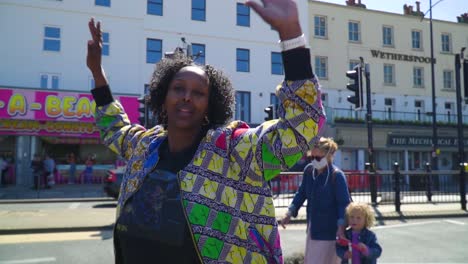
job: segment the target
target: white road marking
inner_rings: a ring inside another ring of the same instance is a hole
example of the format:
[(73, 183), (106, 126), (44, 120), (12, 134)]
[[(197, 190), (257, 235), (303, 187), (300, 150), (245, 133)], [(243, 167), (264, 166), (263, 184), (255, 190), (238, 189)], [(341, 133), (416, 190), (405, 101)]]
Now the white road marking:
[(102, 233), (97, 231), (91, 232), (70, 232), (56, 233), (34, 234), (7, 235), (0, 236), (0, 245), (5, 244), (18, 244), (27, 243), (50, 242), (66, 241), (83, 240), (98, 240), (102, 239)]
[(429, 224), (437, 223), (441, 222), (440, 220), (438, 221), (429, 221), (413, 223), (407, 223), (391, 225), (386, 226), (386, 225), (372, 227), (372, 229), (382, 229), (395, 228), (402, 227), (413, 226)]
[(71, 205), (70, 203), (69, 209), (77, 209), (79, 207), (80, 203), (72, 203)]
[(465, 225), (466, 223), (459, 221), (451, 220), (445, 219), (447, 220), (443, 220), (446, 222), (458, 225)]
[(52, 262), (56, 262), (56, 258), (54, 257), (48, 257), (44, 258), (35, 258), (29, 259), (15, 260), (11, 260), (1, 261), (0, 259), (0, 264), (18, 264), (35, 263)]

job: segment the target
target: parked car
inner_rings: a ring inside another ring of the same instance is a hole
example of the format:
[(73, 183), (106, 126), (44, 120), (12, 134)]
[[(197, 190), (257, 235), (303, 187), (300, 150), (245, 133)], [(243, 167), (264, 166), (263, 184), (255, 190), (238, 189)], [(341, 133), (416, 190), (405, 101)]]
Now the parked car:
[(107, 174), (105, 179), (104, 180), (104, 190), (108, 196), (112, 197), (116, 199), (118, 198), (120, 189), (120, 185), (121, 185), (124, 173), (126, 167), (122, 166), (115, 169), (111, 169), (107, 171)]

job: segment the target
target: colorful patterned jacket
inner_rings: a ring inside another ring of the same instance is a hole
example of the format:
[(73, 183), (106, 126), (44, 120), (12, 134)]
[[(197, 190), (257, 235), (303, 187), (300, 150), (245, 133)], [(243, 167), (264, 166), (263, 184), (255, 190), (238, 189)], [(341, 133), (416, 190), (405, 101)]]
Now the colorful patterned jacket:
[[(281, 102), (279, 109), (279, 119), (268, 121), (254, 128), (249, 128), (245, 122), (235, 121), (225, 126), (209, 130), (201, 142), (190, 164), (178, 173), (183, 207), (199, 257), (206, 263), (283, 263), (277, 224), (271, 191), (267, 183), (283, 169), (293, 166), (315, 142), (320, 129), (325, 123), (318, 82), (313, 76), (310, 64), (310, 54), (308, 49), (298, 49), (283, 52), (286, 80), (277, 89), (276, 93)], [(158, 147), (167, 136), (167, 132), (160, 125), (147, 130), (139, 125), (131, 124), (120, 103), (113, 100), (109, 89), (100, 88), (92, 90), (97, 106), (95, 116), (104, 143), (111, 149), (129, 161), (121, 187), (117, 210), (117, 218), (123, 205), (140, 187), (145, 177), (155, 166), (158, 160)]]

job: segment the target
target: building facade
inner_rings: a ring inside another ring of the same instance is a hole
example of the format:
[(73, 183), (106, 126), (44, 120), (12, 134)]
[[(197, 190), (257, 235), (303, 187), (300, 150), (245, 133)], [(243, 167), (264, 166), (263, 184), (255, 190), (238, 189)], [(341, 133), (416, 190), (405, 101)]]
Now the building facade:
[[(455, 54), (460, 52), (462, 47), (468, 47), (468, 24), (433, 20), (433, 36), (435, 93), (438, 146), (436, 153), (432, 152), (432, 101), (430, 35), (429, 19), (423, 17), (418, 3), (413, 7), (405, 5), (400, 14), (365, 9), (365, 1), (347, 1), (346, 6), (316, 1), (309, 1), (309, 38), (312, 48), (314, 68), (326, 93), (324, 97), (330, 126), (327, 134), (333, 136), (341, 145), (341, 151), (335, 160), (343, 169), (354, 170), (364, 170), (369, 154), (368, 133), (366, 123), (366, 89), (364, 85), (364, 102), (361, 110), (354, 111), (353, 106), (346, 98), (354, 94), (345, 87), (349, 80), (345, 73), (350, 70), (363, 59), (370, 72), (370, 103), (372, 111), (373, 153), (376, 169), (392, 169), (394, 162), (398, 162), (402, 170), (423, 170), (434, 154), (438, 156), (438, 169), (458, 169), (458, 150), (455, 75)], [(468, 147), (468, 109), (466, 103), (462, 103), (462, 109), (464, 129), (464, 148), (466, 154)]]
[[(94, 130), (88, 134), (79, 130), (49, 131), (47, 124), (65, 129), (81, 124), (85, 127), (92, 123), (92, 118), (84, 114), (78, 116), (78, 101), (88, 100), (91, 107), (93, 103), (89, 91), (95, 85), (86, 66), (86, 43), (90, 36), (86, 22), (92, 17), (102, 22), (103, 36), (103, 62), (112, 90), (121, 97), (128, 97), (127, 109), (135, 123), (139, 119), (135, 99), (143, 94), (157, 63), (166, 53), (180, 48), (201, 64), (208, 63), (223, 70), (231, 79), (236, 90), (235, 117), (254, 125), (264, 121), (264, 107), (276, 103), (275, 87), (283, 78), (283, 69), (278, 41), (278, 34), (240, 1), (216, 0), (148, 0), (144, 1), (100, 0), (69, 1), (65, 0), (0, 0), (0, 31), (6, 40), (0, 46), (0, 57), (7, 62), (0, 65), (0, 85), (2, 94), (0, 100), (0, 152), (14, 159), (15, 184), (31, 184), (29, 163), (33, 154), (51, 151), (65, 164), (64, 153), (72, 151), (81, 156), (97, 152), (101, 163), (107, 163), (116, 158), (100, 145)], [(400, 161), (406, 169), (420, 169), (431, 156), (430, 126), (421, 126), (431, 122), (431, 84), (429, 27), (428, 20), (414, 15), (396, 14), (365, 9), (360, 5), (339, 5), (310, 0), (298, 2), (302, 27), (311, 45), (313, 67), (322, 84), (329, 123), (324, 135), (333, 136), (340, 144), (341, 149), (335, 161), (345, 169), (363, 169), (367, 156), (367, 129), (363, 121), (364, 111), (355, 111), (345, 98), (352, 93), (346, 89), (347, 78), (344, 74), (363, 58), (369, 65), (371, 80), (373, 118), (382, 122), (374, 124), (374, 144), (377, 167), (388, 170), (394, 161)], [(456, 112), (454, 54), (468, 45), (468, 24), (433, 20), (437, 121), (456, 125)], [(440, 168), (448, 168), (454, 165), (456, 128), (442, 125), (437, 128), (440, 136)], [(47, 115), (47, 96), (40, 100), (39, 94), (49, 93), (57, 98), (60, 115)], [(464, 125), (468, 123), (468, 108), (463, 104)], [(8, 103), (18, 97), (27, 98), (16, 105)], [(393, 121), (410, 121), (416, 123), (395, 125)], [(8, 112), (8, 104), (17, 110), (13, 113)], [(22, 102), (25, 112), (18, 112)], [(33, 122), (36, 130), (27, 129)]]
[[(87, 24), (91, 16), (102, 22), (103, 36), (103, 64), (113, 92), (123, 96), (130, 96), (134, 101), (126, 108), (127, 112), (137, 111), (137, 107), (131, 106), (137, 97), (142, 95), (151, 78), (156, 63), (167, 53), (181, 47), (199, 63), (208, 63), (222, 69), (231, 79), (236, 90), (236, 105), (235, 118), (254, 124), (262, 122), (265, 114), (263, 109), (275, 101), (274, 90), (284, 77), (277, 32), (270, 27), (241, 1), (215, 0), (148, 0), (144, 1), (98, 0), (72, 1), (64, 0), (0, 0), (0, 31), (7, 40), (0, 47), (0, 56), (6, 63), (0, 65), (0, 85), (3, 89), (20, 94), (25, 90), (37, 93), (48, 91), (59, 94), (60, 100), (76, 93), (89, 95), (89, 90), (95, 86), (86, 64), (86, 43), (90, 36)], [(37, 152), (51, 151), (66, 164), (61, 150), (75, 151), (80, 156), (98, 152), (98, 161), (106, 163), (113, 158), (100, 144), (90, 144), (73, 140), (61, 140), (62, 147), (52, 146), (38, 134), (32, 135), (23, 130), (22, 134), (15, 133), (9, 128), (0, 128), (1, 152), (15, 160), (16, 184), (29, 184), (31, 176), (29, 165), (32, 155)], [(20, 120), (19, 115), (9, 115), (5, 107), (10, 98), (1, 98), (4, 103), (0, 109), (4, 113), (0, 118), (6, 127), (13, 120)], [(307, 2), (301, 1), (299, 5), (301, 22), (304, 32), (308, 32)], [(84, 122), (76, 117), (75, 122)], [(72, 109), (76, 110), (76, 105), (72, 103)], [(60, 121), (56, 119), (47, 122)]]

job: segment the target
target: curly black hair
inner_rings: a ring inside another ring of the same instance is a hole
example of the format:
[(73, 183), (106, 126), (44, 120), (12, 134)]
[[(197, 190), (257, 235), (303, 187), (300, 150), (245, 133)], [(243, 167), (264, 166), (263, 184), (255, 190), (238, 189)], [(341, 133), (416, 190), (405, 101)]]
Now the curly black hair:
[(150, 96), (149, 100), (150, 108), (155, 115), (158, 123), (164, 125), (168, 123), (163, 114), (162, 107), (166, 97), (170, 83), (179, 70), (187, 66), (197, 66), (204, 70), (208, 77), (209, 81), (209, 105), (208, 111), (209, 127), (215, 127), (226, 124), (233, 117), (234, 95), (234, 90), (230, 81), (222, 71), (216, 69), (210, 65), (198, 65), (194, 63), (192, 59), (186, 56), (182, 53), (177, 53), (171, 58), (164, 58), (156, 64), (156, 68), (152, 76), (150, 84)]

